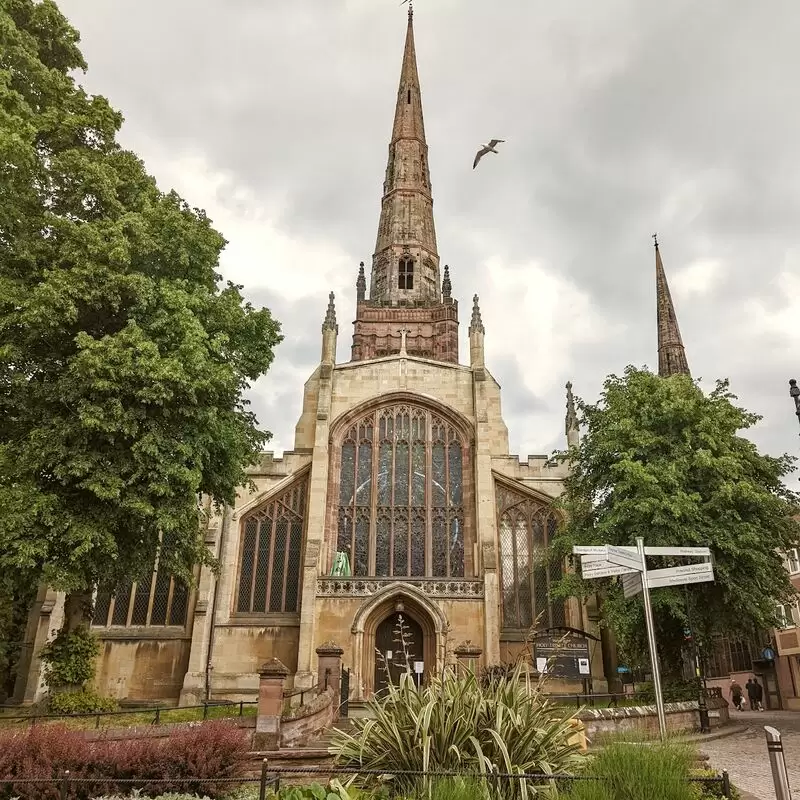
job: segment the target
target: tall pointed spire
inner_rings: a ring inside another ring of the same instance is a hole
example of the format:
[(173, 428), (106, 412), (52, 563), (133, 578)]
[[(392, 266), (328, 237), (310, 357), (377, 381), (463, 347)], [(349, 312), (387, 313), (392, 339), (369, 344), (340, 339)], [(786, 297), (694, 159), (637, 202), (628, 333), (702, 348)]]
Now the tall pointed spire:
[(656, 234), (653, 234), (656, 265), (656, 285), (659, 376), (666, 377), (677, 374), (683, 374), (690, 375), (688, 363), (662, 261)]
[(414, 40), (413, 13), (409, 12), (409, 17), (384, 184), (381, 210), (371, 276), (370, 299), (381, 302), (411, 301), (432, 304), (440, 302), (439, 261), (433, 215), (433, 206), (420, 87)]
[(401, 353), (400, 329), (405, 329), (406, 357), (458, 363), (458, 302), (451, 296), (452, 288), (449, 273), (442, 280), (433, 215), (433, 204), (420, 87), (415, 48), (413, 15), (409, 1), (409, 13), (381, 204), (380, 216), (367, 296), (360, 275), (357, 285), (357, 301), (352, 350), (352, 361), (392, 356)]

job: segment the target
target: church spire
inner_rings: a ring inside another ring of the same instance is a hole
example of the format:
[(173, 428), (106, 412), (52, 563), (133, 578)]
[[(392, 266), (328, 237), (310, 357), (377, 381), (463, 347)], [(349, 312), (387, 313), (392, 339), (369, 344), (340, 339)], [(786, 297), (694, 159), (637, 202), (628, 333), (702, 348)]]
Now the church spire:
[(440, 302), (440, 286), (439, 261), (433, 215), (433, 207), (421, 95), (414, 40), (413, 14), (409, 13), (407, 29), (384, 184), (380, 218), (372, 267), (370, 299), (381, 303), (406, 302), (436, 304)]
[(458, 364), (458, 303), (452, 296), (452, 284), (449, 273), (441, 274), (433, 215), (433, 203), (414, 37), (414, 21), (409, 2), (409, 14), (382, 196), (380, 216), (367, 293), (365, 276), (359, 273), (351, 359), (355, 361), (399, 355)]
[(659, 376), (666, 377), (677, 374), (683, 374), (690, 375), (688, 363), (662, 261), (656, 234), (654, 234), (656, 269), (656, 282)]

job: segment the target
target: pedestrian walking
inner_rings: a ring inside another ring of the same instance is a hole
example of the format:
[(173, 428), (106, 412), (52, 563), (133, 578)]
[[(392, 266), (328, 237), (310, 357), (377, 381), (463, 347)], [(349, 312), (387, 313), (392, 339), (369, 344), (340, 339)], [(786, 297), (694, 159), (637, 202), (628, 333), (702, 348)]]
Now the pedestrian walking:
[(756, 684), (756, 680), (754, 677), (750, 677), (746, 683), (745, 688), (751, 709), (753, 710), (757, 710), (758, 706)]
[(757, 706), (757, 710), (762, 712), (764, 711), (763, 702), (762, 704), (763, 696), (763, 687), (759, 682), (757, 678), (755, 678), (754, 681), (755, 697)]
[(742, 710), (743, 692), (741, 685), (732, 677), (730, 685), (730, 695), (732, 703), (736, 709), (740, 711)]

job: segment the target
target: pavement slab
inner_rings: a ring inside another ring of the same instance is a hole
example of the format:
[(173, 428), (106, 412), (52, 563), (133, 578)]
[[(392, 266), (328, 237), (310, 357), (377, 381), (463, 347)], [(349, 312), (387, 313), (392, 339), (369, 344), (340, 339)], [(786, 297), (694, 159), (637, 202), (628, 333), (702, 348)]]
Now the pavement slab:
[(800, 712), (737, 712), (732, 709), (731, 723), (745, 728), (734, 735), (698, 743), (699, 750), (708, 755), (710, 766), (719, 771), (727, 769), (733, 784), (743, 793), (744, 800), (776, 800), (767, 751), (764, 726), (769, 725), (781, 731), (792, 797), (800, 800)]

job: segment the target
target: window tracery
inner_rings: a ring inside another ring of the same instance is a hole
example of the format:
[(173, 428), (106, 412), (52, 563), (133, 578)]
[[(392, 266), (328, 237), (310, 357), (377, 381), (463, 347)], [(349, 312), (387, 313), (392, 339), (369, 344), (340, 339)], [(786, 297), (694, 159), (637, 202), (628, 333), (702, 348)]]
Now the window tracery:
[(402, 290), (412, 290), (414, 287), (414, 260), (409, 256), (404, 256), (400, 258), (398, 276), (398, 288)]
[(462, 435), (452, 424), (429, 410), (411, 405), (394, 405), (372, 411), (350, 426), (343, 434), (339, 448), (339, 499), (336, 526), (336, 551), (347, 555), (352, 576), (383, 577), (463, 577), (465, 569), (464, 526), (464, 482), (467, 447)]
[(563, 565), (549, 558), (548, 549), (557, 528), (558, 517), (547, 504), (496, 483), (497, 512), (500, 553), (503, 628), (507, 630), (525, 630), (566, 625), (565, 601), (551, 599), (550, 591), (563, 574)]
[(245, 515), (241, 520), (242, 541), (238, 584), (235, 609), (237, 613), (253, 614), (276, 613), (297, 613), (300, 602), (300, 574), (302, 546), (304, 531), (308, 479), (306, 475), (272, 500), (268, 504)]
[(142, 626), (149, 627), (186, 626), (189, 602), (189, 587), (185, 581), (173, 575), (159, 563), (161, 558), (157, 555), (150, 569), (138, 578), (120, 583), (113, 592), (98, 590), (95, 599), (91, 626), (99, 628)]

